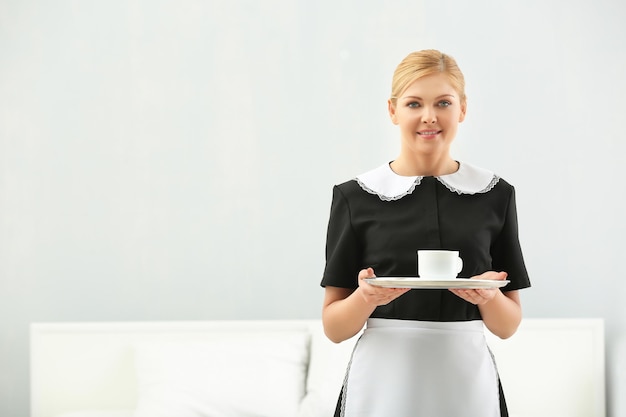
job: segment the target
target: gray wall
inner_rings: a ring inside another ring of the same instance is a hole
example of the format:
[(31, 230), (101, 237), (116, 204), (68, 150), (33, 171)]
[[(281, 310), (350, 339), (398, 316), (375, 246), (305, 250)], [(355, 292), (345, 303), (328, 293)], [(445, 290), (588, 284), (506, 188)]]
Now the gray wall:
[(626, 416), (624, 377), (613, 370), (626, 319), (624, 268), (624, 121), (626, 89), (626, 6), (617, 0), (529, 1), (375, 1), (237, 0), (176, 1), (0, 0), (0, 416), (28, 416), (28, 324), (35, 321), (317, 318), (320, 314), (324, 240), (332, 185), (396, 157), (399, 135), (385, 113), (392, 70), (408, 52), (433, 46), (456, 57), (468, 80), (469, 110), (454, 147), (454, 157), (495, 170), (517, 188), (522, 241), (534, 287), (521, 293), (527, 317), (600, 317), (606, 319), (610, 416)]

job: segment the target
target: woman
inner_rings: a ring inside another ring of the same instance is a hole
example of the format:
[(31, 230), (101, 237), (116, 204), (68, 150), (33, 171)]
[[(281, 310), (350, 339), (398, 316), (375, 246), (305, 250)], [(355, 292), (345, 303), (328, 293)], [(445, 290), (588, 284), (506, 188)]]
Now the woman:
[[(350, 338), (367, 326), (355, 347), (337, 405), (336, 416), (350, 417), (425, 416), (501, 417), (508, 415), (494, 362), (485, 342), (483, 325), (499, 337), (506, 338), (514, 334), (522, 318), (518, 290), (531, 286), (519, 246), (514, 187), (491, 172), (453, 159), (450, 153), (450, 146), (466, 113), (464, 78), (453, 58), (434, 49), (410, 53), (399, 65), (394, 74), (388, 108), (392, 122), (399, 127), (401, 141), (400, 152), (396, 159), (334, 188), (326, 248), (326, 264), (321, 284), (325, 289), (323, 320), (326, 335), (336, 343)], [(505, 287), (482, 289), (413, 289), (383, 288), (369, 284), (363, 279), (378, 276), (417, 276), (417, 249), (440, 249), (459, 250), (464, 265), (459, 277), (510, 281)]]

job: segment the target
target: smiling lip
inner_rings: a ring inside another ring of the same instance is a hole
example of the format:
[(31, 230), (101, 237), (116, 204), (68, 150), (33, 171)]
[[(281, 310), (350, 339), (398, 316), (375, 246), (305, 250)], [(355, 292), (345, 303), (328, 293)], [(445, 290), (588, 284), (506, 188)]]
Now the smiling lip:
[(433, 137), (437, 135), (442, 131), (439, 130), (426, 130), (422, 131), (418, 131), (417, 134), (423, 137)]

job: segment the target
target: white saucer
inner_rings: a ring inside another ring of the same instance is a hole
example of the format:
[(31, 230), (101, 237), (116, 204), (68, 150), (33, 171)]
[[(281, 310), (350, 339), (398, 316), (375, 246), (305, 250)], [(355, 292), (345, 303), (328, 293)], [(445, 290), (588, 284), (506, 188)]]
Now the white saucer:
[(378, 277), (374, 278), (366, 278), (365, 281), (372, 285), (389, 288), (435, 289), (448, 289), (452, 288), (463, 289), (479, 289), (498, 288), (506, 286), (511, 281), (507, 280), (480, 280), (476, 279), (460, 278), (440, 280), (435, 280), (416, 277)]

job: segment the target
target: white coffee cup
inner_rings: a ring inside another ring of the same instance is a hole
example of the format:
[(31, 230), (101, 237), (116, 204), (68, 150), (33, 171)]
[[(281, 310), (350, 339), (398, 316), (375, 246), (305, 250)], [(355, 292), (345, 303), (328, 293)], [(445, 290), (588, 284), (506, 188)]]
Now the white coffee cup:
[(438, 280), (455, 279), (463, 266), (463, 262), (459, 255), (459, 251), (441, 250), (417, 250), (418, 260), (418, 276), (425, 279)]

